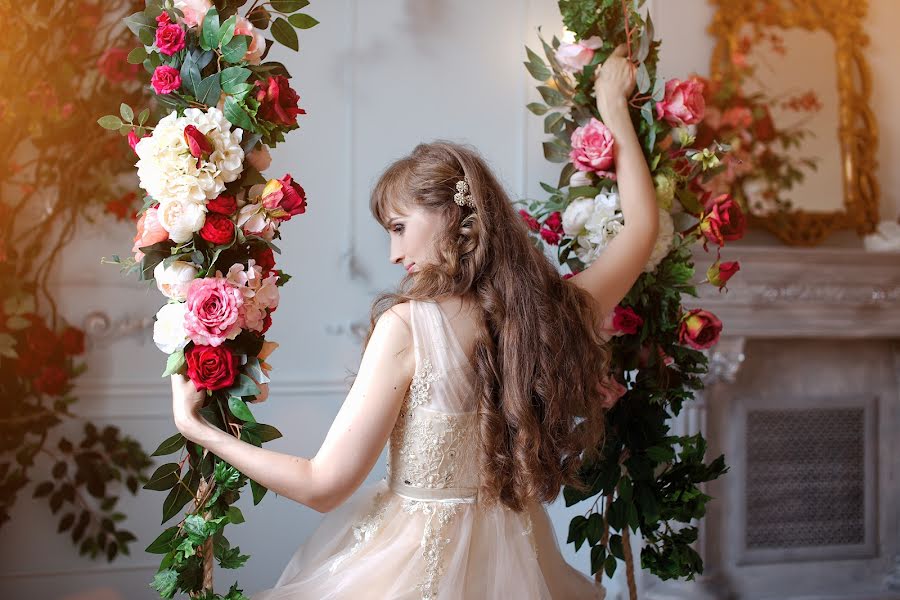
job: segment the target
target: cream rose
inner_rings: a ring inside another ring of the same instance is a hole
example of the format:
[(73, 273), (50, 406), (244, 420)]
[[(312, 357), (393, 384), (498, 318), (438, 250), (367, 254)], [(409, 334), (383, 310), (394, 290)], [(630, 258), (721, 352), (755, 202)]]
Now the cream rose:
[(183, 201), (176, 199), (166, 199), (160, 203), (158, 211), (159, 222), (168, 233), (170, 238), (177, 243), (183, 243), (189, 241), (195, 232), (199, 231), (205, 223), (206, 210), (204, 205), (188, 201)]
[(192, 263), (184, 261), (175, 261), (168, 267), (164, 267), (164, 261), (158, 264), (154, 270), (154, 276), (158, 289), (167, 297), (174, 300), (182, 301), (186, 300), (187, 290), (190, 284), (197, 276), (198, 270)]

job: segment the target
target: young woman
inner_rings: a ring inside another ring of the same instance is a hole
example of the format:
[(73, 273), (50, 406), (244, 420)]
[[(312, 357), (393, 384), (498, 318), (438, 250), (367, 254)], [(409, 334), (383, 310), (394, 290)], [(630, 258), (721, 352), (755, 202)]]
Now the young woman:
[[(563, 484), (578, 486), (578, 464), (603, 442), (604, 430), (603, 388), (599, 383), (608, 370), (609, 352), (599, 335), (600, 323), (633, 285), (652, 251), (658, 228), (654, 187), (626, 106), (634, 82), (634, 69), (621, 47), (600, 67), (595, 86), (599, 112), (615, 137), (617, 179), (626, 225), (595, 263), (566, 281), (534, 245), (506, 193), (478, 154), (466, 146), (442, 141), (421, 145), (385, 170), (371, 196), (372, 215), (390, 232), (390, 260), (408, 270), (397, 293), (384, 293), (376, 300), (359, 372), (318, 453), (309, 460), (249, 445), (209, 425), (197, 412), (206, 397), (181, 375), (172, 377), (175, 421), (180, 431), (270, 490), (328, 515), (290, 560), (274, 588), (256, 593), (252, 600), (299, 599), (558, 599), (603, 598), (602, 587), (564, 562), (543, 503), (556, 499)], [(388, 475), (374, 485), (359, 488), (388, 443)]]

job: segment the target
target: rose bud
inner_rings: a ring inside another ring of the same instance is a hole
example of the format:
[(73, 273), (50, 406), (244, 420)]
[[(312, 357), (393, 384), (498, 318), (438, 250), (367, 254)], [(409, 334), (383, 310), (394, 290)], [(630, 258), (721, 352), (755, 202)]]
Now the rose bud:
[(707, 271), (707, 278), (709, 282), (718, 287), (723, 288), (728, 280), (741, 268), (737, 261), (717, 262), (711, 265)]
[(193, 125), (187, 125), (184, 130), (184, 139), (188, 146), (191, 155), (197, 158), (197, 168), (200, 168), (201, 159), (207, 157), (214, 149), (208, 138)]

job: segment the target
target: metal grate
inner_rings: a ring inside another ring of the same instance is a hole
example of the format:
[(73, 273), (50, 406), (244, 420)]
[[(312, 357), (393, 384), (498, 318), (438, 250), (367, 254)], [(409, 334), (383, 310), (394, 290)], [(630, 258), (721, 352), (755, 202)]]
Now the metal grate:
[(746, 548), (783, 548), (862, 544), (864, 540), (864, 408), (785, 410), (753, 410), (747, 414)]

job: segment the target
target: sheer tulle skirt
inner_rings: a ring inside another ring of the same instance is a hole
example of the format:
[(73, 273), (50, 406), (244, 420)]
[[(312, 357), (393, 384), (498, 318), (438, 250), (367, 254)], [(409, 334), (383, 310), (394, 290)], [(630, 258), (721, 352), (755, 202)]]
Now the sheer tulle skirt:
[(534, 505), (530, 511), (518, 513), (502, 507), (483, 509), (474, 503), (413, 500), (392, 492), (385, 480), (361, 488), (347, 502), (324, 516), (319, 526), (297, 550), (272, 589), (257, 592), (250, 600), (424, 599), (441, 600), (468, 600), (508, 598), (541, 600), (578, 599), (602, 600), (605, 595), (602, 586), (567, 564), (561, 555), (544, 505)]

